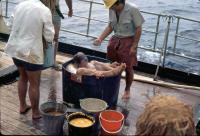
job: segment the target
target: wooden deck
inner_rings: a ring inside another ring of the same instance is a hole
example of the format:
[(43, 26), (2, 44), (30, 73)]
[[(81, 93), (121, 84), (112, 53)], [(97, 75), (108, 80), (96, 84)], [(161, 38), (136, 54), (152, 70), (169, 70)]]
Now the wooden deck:
[(12, 71), (15, 71), (17, 69), (14, 65), (12, 59), (6, 55), (3, 51), (5, 46), (5, 43), (0, 41), (0, 77), (4, 76), (5, 75), (6, 75)]
[[(157, 94), (163, 94), (176, 96), (177, 98), (194, 107), (196, 103), (200, 102), (200, 94), (197, 90), (187, 89), (180, 89), (161, 87), (159, 86), (135, 81), (132, 86), (131, 91), (131, 99), (127, 102), (122, 101), (121, 98), (125, 84), (125, 82), (122, 78), (121, 81), (120, 92), (118, 102), (118, 106), (117, 110), (121, 111), (125, 116), (126, 118), (122, 132), (122, 134), (127, 135), (134, 135), (136, 130), (135, 129), (135, 125), (137, 118), (143, 110), (145, 105), (149, 100), (153, 96)], [(31, 110), (25, 115), (19, 115), (19, 101), (17, 91), (17, 82), (16, 82), (9, 85), (5, 85), (0, 87), (0, 117), (0, 130), (2, 134), (7, 135), (44, 135), (43, 128), (43, 120), (33, 121), (31, 118)], [(49, 69), (42, 72), (40, 91), (40, 104), (48, 100), (48, 98), (52, 98), (51, 95), (55, 93), (51, 93), (51, 87), (56, 87), (56, 97), (58, 101), (62, 101), (62, 75), (61, 71), (57, 71)], [(64, 54), (61, 54), (57, 56), (58, 63), (59, 62), (67, 61), (70, 58), (62, 55)], [(28, 105), (30, 103), (28, 97), (27, 98)]]
[[(142, 111), (146, 102), (148, 102), (149, 98), (153, 96), (158, 93), (172, 95), (176, 96), (183, 101), (193, 106), (200, 100), (200, 93), (193, 90), (179, 90), (160, 87), (142, 83), (138, 82), (135, 82), (132, 88), (132, 99), (128, 102), (124, 102), (120, 99), (125, 83), (122, 79), (121, 84), (118, 106), (118, 110), (122, 111), (126, 117), (125, 124), (122, 133), (125, 134), (130, 135), (135, 133), (135, 125), (137, 118)], [(26, 115), (21, 115), (18, 113), (19, 107), (19, 102), (17, 92), (17, 82), (10, 85), (0, 87), (1, 97), (1, 134), (7, 134), (11, 135), (15, 134), (24, 135), (39, 135), (44, 134), (43, 129), (43, 124), (42, 120), (36, 121), (31, 121), (31, 111)], [(41, 85), (40, 90), (41, 88), (40, 104), (48, 100), (49, 95), (51, 95), (50, 89), (52, 84), (50, 80), (51, 70), (47, 70), (43, 72), (41, 80)], [(61, 72), (56, 72), (56, 81), (57, 99), (62, 101), (62, 89)], [(28, 98), (27, 100), (30, 105)]]

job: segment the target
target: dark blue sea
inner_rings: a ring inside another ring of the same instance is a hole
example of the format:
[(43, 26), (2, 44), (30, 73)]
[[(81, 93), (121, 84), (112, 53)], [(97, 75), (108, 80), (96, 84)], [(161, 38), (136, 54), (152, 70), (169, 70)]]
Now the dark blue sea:
[[(200, 22), (200, 0), (141, 0), (127, 0), (127, 2), (134, 3), (138, 6), (141, 11), (151, 12), (159, 14), (184, 17), (185, 18), (189, 18)], [(178, 34), (181, 36), (197, 40), (198, 41), (194, 41), (187, 39), (181, 38), (177, 38), (177, 43), (175, 53), (193, 58), (200, 59), (200, 40), (200, 23), (180, 19)], [(176, 69), (190, 73), (196, 74), (200, 75), (200, 61), (176, 56), (169, 53), (167, 54), (164, 65), (171, 68)], [(103, 5), (93, 4), (91, 17), (98, 20), (102, 20), (105, 22), (92, 21), (90, 22), (89, 35), (96, 36), (100, 35), (106, 26), (108, 19), (108, 11)], [(155, 34), (148, 31), (156, 31), (157, 16), (144, 13), (142, 13), (145, 19), (142, 36), (139, 45), (140, 47), (153, 48), (154, 46)], [(97, 50), (104, 52), (106, 52), (107, 41), (103, 42), (100, 47), (93, 47), (92, 43), (94, 39), (89, 37), (81, 36), (61, 31), (60, 36), (60, 41)], [(62, 28), (68, 30), (86, 34), (87, 30), (88, 20), (83, 18), (73, 17), (70, 18), (65, 15), (65, 19), (62, 22)], [(139, 48), (138, 51), (138, 59), (141, 61), (150, 63), (154, 64), (158, 64), (158, 62), (160, 55), (159, 53), (149, 51)], [(74, 14), (79, 16), (88, 17), (90, 4), (86, 2), (78, 0), (73, 0), (73, 8)], [(158, 50), (162, 49), (167, 25), (167, 17), (161, 17), (160, 22), (160, 26), (158, 30), (158, 35), (156, 44), (155, 48)], [(176, 29), (177, 20), (174, 16), (170, 23), (170, 28), (167, 47), (167, 52), (173, 52), (174, 46), (174, 40)], [(60, 0), (61, 9), (63, 13), (67, 13), (67, 7), (64, 0)], [(9, 4), (8, 9), (8, 17), (14, 9), (15, 4)], [(7, 0), (13, 2), (20, 2), (25, 0)], [(102, 3), (102, 0), (92, 0), (94, 1)], [(5, 10), (5, 4), (3, 1), (3, 7)]]

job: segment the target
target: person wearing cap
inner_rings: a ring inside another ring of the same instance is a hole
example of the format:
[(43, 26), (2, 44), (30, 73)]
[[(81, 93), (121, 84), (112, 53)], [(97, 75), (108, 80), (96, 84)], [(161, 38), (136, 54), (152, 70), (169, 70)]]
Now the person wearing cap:
[[(18, 93), (20, 105), (19, 112), (21, 114), (25, 114), (32, 108), (32, 119), (37, 119), (41, 118), (39, 110), (39, 102), (40, 90), (39, 92), (40, 82), (41, 70), (43, 70), (44, 58), (44, 51), (43, 38), (49, 42), (53, 42), (54, 33), (54, 29), (52, 21), (52, 15), (50, 9), (43, 4), (54, 0), (30, 0), (22, 2), (16, 6), (15, 10), (10, 20), (9, 26), (11, 29), (10, 35), (6, 46), (5, 51), (9, 56), (13, 58), (13, 62), (17, 67), (20, 74), (18, 84)], [(28, 90), (31, 106), (27, 105), (26, 100), (27, 89)]]
[(100, 36), (94, 41), (94, 45), (100, 45), (103, 40), (110, 34), (114, 31), (114, 35), (111, 38), (108, 45), (107, 50), (107, 58), (113, 61), (116, 61), (120, 63), (126, 63), (126, 84), (125, 91), (122, 97), (122, 99), (129, 99), (130, 97), (130, 88), (132, 83), (134, 71), (133, 70), (133, 66), (137, 66), (137, 52), (138, 42), (139, 42), (142, 31), (142, 24), (144, 23), (144, 19), (136, 5), (125, 2), (125, 0), (104, 0), (105, 7), (109, 9), (109, 23), (108, 25)]

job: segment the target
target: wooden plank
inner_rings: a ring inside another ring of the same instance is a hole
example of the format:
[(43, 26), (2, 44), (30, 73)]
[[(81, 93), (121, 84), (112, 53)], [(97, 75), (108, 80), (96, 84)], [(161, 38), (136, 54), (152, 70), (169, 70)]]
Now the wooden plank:
[(29, 134), (34, 135), (34, 134), (39, 135), (43, 134), (45, 133), (40, 130), (35, 128), (34, 127), (34, 126), (30, 124), (26, 125), (28, 124), (23, 122), (29, 122), (31, 123), (32, 121), (28, 119), (23, 121), (21, 121), (21, 120), (18, 116), (20, 115), (15, 112), (11, 111), (7, 111), (5, 107), (1, 108), (3, 109), (2, 112), (2, 119), (5, 123), (6, 124), (13, 125), (9, 128), (16, 128), (16, 130), (20, 130), (20, 132), (18, 133), (25, 134), (26, 132), (26, 135), (31, 135)]
[(11, 123), (8, 121), (4, 120), (2, 124), (4, 124), (1, 126), (5, 127), (3, 128), (8, 130), (6, 131), (10, 131), (8, 132), (16, 135), (29, 135), (32, 133), (26, 133), (28, 132), (21, 130), (23, 129), (19, 129), (12, 124), (11, 125), (12, 121)]
[(3, 52), (6, 45), (6, 43), (1, 41), (0, 42), (0, 52)]
[(61, 53), (59, 53), (56, 55), (56, 59), (57, 63), (62, 64), (70, 60), (71, 58), (72, 60), (72, 57), (74, 56)]
[[(39, 135), (44, 133), (40, 130), (36, 129), (32, 122), (32, 119), (28, 117), (31, 117), (27, 115), (26, 116), (22, 115), (18, 115), (20, 114), (14, 111), (9, 110), (11, 109), (7, 110), (4, 106), (2, 109), (3, 110), (2, 115), (2, 121), (4, 121), (7, 125), (7, 123), (11, 123), (15, 125), (13, 127), (17, 128), (18, 130), (26, 132), (28, 134), (37, 134)], [(19, 126), (21, 127), (18, 127)]]
[[(176, 89), (157, 86), (157, 85), (148, 84), (140, 82), (135, 81), (131, 88), (131, 99), (126, 103), (121, 100), (121, 96), (122, 96), (125, 85), (125, 81), (121, 80), (119, 96), (118, 103), (118, 110), (122, 112), (127, 116), (126, 119), (130, 126), (126, 126), (123, 131), (127, 130), (123, 134), (133, 135), (135, 132), (135, 125), (137, 118), (143, 110), (146, 102), (148, 102), (151, 97), (157, 94), (154, 90), (159, 90), (160, 93), (165, 94), (169, 94), (178, 97), (178, 99), (184, 100), (184, 102), (193, 106), (197, 102), (199, 101), (200, 95), (198, 95), (198, 91), (190, 90), (186, 90), (182, 89), (181, 91)], [(36, 128), (32, 122), (31, 115), (31, 111), (24, 115), (19, 115), (19, 103), (17, 91), (17, 82), (7, 86), (0, 87), (1, 97), (0, 102), (1, 100), (1, 112), (4, 129), (3, 127), (1, 130), (9, 134), (13, 135), (15, 129), (19, 134), (25, 133), (36, 134), (40, 134), (42, 128)], [(61, 72), (55, 71), (49, 69), (42, 72), (40, 91), (41, 96), (40, 103), (47, 101), (48, 96), (50, 92), (51, 82), (51, 76), (54, 71), (57, 77), (54, 79), (57, 87), (56, 94), (58, 99), (62, 99), (62, 79)], [(6, 127), (12, 127), (6, 131), (4, 131)], [(27, 99), (29, 101), (28, 96)], [(38, 124), (41, 125), (43, 124)]]
[[(9, 126), (9, 124), (5, 123), (3, 123), (2, 126), (1, 131), (2, 129), (1, 133), (4, 135), (15, 135), (13, 134), (17, 135), (17, 132), (16, 134), (14, 128)], [(18, 135), (20, 135), (19, 133)]]
[(14, 72), (15, 71), (17, 71), (17, 67), (14, 65), (12, 65), (10, 66), (0, 70), (0, 77), (2, 77), (6, 75)]
[[(134, 76), (133, 80), (136, 81), (147, 83), (161, 86), (175, 88), (181, 88), (190, 89), (194, 89), (200, 91), (200, 87), (194, 86), (192, 86), (180, 84), (171, 83), (163, 81), (154, 81), (153, 78), (148, 77), (139, 75), (138, 74), (134, 74)], [(122, 75), (123, 78), (125, 78), (125, 72), (123, 72)]]

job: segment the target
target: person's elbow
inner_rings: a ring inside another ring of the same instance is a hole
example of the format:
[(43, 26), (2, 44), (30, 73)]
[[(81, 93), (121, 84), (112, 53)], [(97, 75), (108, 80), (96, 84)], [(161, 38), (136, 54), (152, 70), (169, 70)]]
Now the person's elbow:
[(136, 26), (136, 31), (140, 31), (141, 33), (142, 29), (142, 25), (141, 25), (137, 27)]
[(113, 29), (111, 25), (109, 24), (107, 27), (108, 31), (111, 32), (113, 31)]
[(142, 26), (138, 26), (137, 28), (136, 26), (136, 32), (135, 30), (136, 34), (141, 34), (142, 32)]

